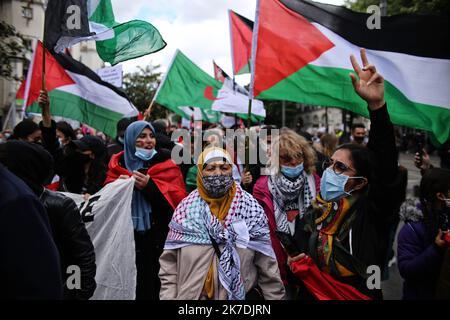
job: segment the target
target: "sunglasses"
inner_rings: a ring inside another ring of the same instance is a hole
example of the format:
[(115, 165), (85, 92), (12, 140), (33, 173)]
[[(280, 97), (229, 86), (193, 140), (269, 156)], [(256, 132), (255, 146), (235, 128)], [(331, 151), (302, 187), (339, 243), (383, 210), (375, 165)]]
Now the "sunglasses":
[(326, 159), (322, 164), (322, 169), (324, 170), (331, 167), (335, 173), (339, 175), (345, 173), (343, 172), (352, 171), (356, 173), (356, 170), (339, 161), (335, 161), (332, 159)]

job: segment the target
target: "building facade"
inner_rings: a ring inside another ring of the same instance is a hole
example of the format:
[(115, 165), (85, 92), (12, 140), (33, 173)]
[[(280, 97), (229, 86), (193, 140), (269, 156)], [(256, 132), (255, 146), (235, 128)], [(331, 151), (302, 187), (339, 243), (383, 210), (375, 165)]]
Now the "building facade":
[[(5, 22), (15, 27), (16, 31), (22, 34), (32, 49), (35, 47), (38, 40), (42, 40), (44, 29), (44, 10), (45, 0), (0, 0), (0, 19)], [(73, 57), (95, 71), (100, 68), (104, 67), (104, 63), (99, 57), (96, 51), (95, 42), (91, 41), (81, 43), (71, 48), (70, 52)], [(0, 116), (6, 117), (8, 111), (15, 98), (16, 93), (20, 85), (20, 81), (9, 80), (0, 78)], [(18, 78), (22, 79), (26, 77), (26, 63), (20, 59), (13, 60), (13, 75)], [(29, 61), (33, 53), (29, 53), (27, 57)]]

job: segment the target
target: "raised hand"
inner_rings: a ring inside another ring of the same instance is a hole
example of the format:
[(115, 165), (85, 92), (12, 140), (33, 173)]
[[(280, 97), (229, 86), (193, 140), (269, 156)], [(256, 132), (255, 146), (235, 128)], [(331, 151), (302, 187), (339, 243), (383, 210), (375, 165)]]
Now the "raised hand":
[(361, 68), (356, 59), (352, 54), (350, 58), (353, 68), (358, 77), (357, 77), (351, 72), (350, 75), (355, 92), (368, 103), (369, 108), (372, 110), (376, 110), (380, 108), (385, 104), (384, 95), (384, 78), (377, 72), (376, 67), (372, 64), (370, 64), (367, 58), (365, 49), (361, 48), (360, 51), (361, 59), (363, 64), (363, 68)]
[(40, 94), (38, 99), (38, 103), (42, 110), (41, 112), (42, 114), (42, 122), (44, 127), (49, 128), (51, 127), (51, 122), (50, 103), (50, 99), (49, 99), (47, 91), (41, 89)]
[(38, 99), (38, 103), (41, 108), (48, 107), (49, 105), (49, 99), (47, 91), (41, 90), (40, 89), (40, 93)]

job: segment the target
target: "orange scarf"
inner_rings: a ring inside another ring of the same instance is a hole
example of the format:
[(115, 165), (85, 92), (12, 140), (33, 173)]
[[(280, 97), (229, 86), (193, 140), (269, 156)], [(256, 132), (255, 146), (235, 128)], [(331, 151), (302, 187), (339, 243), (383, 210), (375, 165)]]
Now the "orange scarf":
[[(236, 185), (234, 182), (232, 186), (224, 196), (220, 198), (211, 198), (208, 194), (203, 184), (202, 176), (203, 166), (206, 161), (208, 154), (212, 152), (216, 152), (223, 153), (224, 157), (233, 165), (231, 158), (227, 152), (223, 149), (215, 147), (205, 149), (200, 155), (197, 164), (198, 168), (197, 181), (197, 186), (200, 197), (207, 203), (212, 214), (221, 222), (225, 220), (236, 192)], [(204, 289), (206, 292), (209, 299), (212, 299), (214, 295), (214, 270), (213, 263), (211, 263), (204, 285)]]

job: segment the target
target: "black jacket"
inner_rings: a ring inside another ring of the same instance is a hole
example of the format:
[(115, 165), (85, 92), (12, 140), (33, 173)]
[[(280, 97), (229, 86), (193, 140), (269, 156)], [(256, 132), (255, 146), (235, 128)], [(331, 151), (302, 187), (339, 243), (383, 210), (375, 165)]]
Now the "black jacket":
[[(402, 180), (398, 172), (397, 153), (393, 128), (386, 106), (384, 107), (375, 111), (370, 111), (371, 129), (367, 147), (373, 152), (375, 165), (375, 180), (370, 182), (368, 190), (365, 194), (361, 195), (354, 205), (355, 217), (350, 226), (351, 234), (351, 249), (349, 231), (339, 242), (341, 246), (334, 245), (334, 256), (336, 260), (358, 275), (352, 277), (338, 279), (352, 285), (364, 293), (381, 299), (381, 291), (368, 290), (366, 285), (367, 267), (373, 265), (378, 266), (382, 272), (387, 256), (390, 230), (394, 215), (398, 213), (399, 203), (401, 199)], [(297, 246), (314, 258), (317, 247), (314, 242), (318, 232), (309, 233), (305, 229), (308, 218), (311, 226), (313, 218), (313, 210), (309, 210), (304, 217), (296, 226), (296, 240)]]
[(67, 268), (72, 265), (79, 266), (81, 273), (81, 289), (77, 289), (69, 290), (65, 284), (64, 289), (64, 298), (68, 299), (87, 300), (92, 296), (96, 288), (95, 276), (96, 272), (95, 256), (94, 247), (88, 234), (76, 204), (73, 200), (59, 193), (53, 192), (49, 190), (45, 190), (39, 198), (46, 210), (48, 215), (54, 239), (59, 251), (61, 259), (61, 271), (63, 276), (64, 284), (70, 274), (67, 273)]
[(62, 299), (62, 286), (59, 255), (51, 234), (47, 216), (43, 207), (37, 198), (27, 185), (0, 164), (0, 218), (2, 229), (0, 233), (0, 276), (2, 280), (2, 288), (0, 295), (0, 299)]

